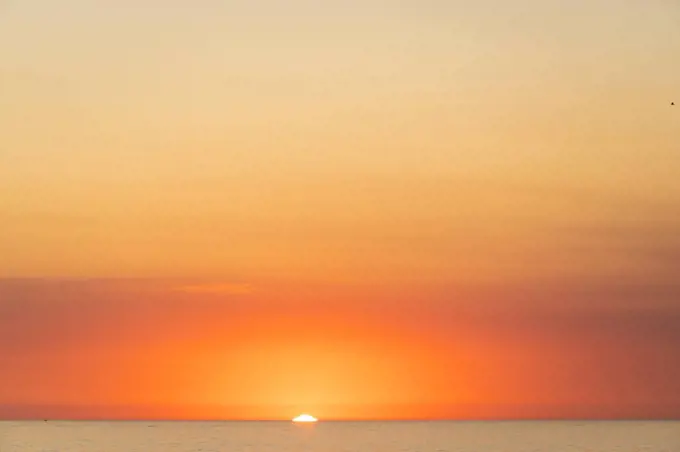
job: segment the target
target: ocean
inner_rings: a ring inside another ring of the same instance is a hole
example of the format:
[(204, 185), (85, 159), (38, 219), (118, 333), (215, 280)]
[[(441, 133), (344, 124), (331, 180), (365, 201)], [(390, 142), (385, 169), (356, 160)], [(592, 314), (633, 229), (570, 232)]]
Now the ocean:
[(460, 421), (386, 422), (320, 422), (316, 424), (294, 424), (290, 422), (158, 422), (4, 421), (0, 423), (0, 452), (36, 451), (45, 452), (91, 451), (96, 452), (205, 452), (218, 451), (241, 452), (542, 452), (680, 452), (680, 421), (518, 421), (482, 422)]

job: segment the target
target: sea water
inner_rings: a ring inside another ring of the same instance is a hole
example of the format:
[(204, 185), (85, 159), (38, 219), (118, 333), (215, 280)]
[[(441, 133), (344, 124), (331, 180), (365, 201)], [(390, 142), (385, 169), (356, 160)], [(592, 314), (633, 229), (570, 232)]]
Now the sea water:
[(554, 421), (480, 422), (458, 421), (389, 422), (320, 422), (312, 425), (287, 422), (160, 422), (8, 421), (0, 423), (0, 452), (36, 451), (43, 452), (91, 451), (96, 452), (209, 452), (213, 451), (246, 452), (523, 452), (680, 452), (680, 421), (618, 421), (570, 422)]

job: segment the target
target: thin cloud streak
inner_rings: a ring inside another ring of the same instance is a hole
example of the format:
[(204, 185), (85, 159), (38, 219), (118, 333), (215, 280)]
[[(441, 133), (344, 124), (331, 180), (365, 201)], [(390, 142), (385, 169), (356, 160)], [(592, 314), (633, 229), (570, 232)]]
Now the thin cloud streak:
[(189, 285), (177, 287), (172, 290), (187, 293), (220, 294), (243, 295), (254, 293), (255, 288), (252, 284), (236, 283), (209, 283), (207, 284)]

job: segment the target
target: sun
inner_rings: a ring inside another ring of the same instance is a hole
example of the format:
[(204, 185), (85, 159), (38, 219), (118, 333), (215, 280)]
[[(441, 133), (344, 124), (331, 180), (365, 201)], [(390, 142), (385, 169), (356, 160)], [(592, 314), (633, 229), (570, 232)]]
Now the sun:
[(310, 423), (317, 422), (316, 418), (308, 414), (300, 414), (300, 415), (292, 419), (293, 422)]

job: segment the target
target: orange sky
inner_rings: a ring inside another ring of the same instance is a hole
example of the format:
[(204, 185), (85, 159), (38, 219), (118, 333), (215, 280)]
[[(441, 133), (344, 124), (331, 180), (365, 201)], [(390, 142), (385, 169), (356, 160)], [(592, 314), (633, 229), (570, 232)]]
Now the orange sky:
[(680, 86), (680, 8), (672, 1), (575, 0), (566, 2), (484, 0), (479, 2), (261, 1), (201, 2), (30, 0), (0, 4), (0, 316), (0, 417), (290, 418), (304, 411), (321, 418), (680, 417), (680, 160), (678, 153)]
[(0, 293), (3, 297), (1, 334), (3, 369), (0, 400), (6, 407), (5, 416), (48, 413), (52, 416), (287, 418), (298, 412), (312, 412), (319, 418), (432, 417), (600, 417), (677, 415), (679, 316), (673, 293), (666, 307), (648, 307), (632, 290), (627, 302), (603, 303), (607, 291), (573, 292), (547, 287), (533, 293), (511, 287), (461, 291), (454, 286), (371, 286), (286, 284), (254, 286), (247, 292), (239, 284), (204, 285), (155, 280), (15, 280), (3, 280)]

